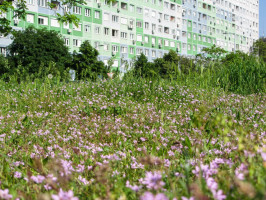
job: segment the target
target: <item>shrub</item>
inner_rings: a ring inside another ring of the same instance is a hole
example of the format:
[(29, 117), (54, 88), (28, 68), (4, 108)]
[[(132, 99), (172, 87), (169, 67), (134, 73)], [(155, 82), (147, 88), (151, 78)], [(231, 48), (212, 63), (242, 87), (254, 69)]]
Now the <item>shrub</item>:
[(24, 30), (20, 31), (13, 32), (13, 42), (8, 47), (8, 51), (9, 53), (8, 58), (12, 67), (11, 72), (15, 70), (18, 65), (22, 65), (24, 67), (28, 67), (30, 74), (38, 73), (41, 67), (48, 67), (51, 62), (55, 63), (58, 70), (62, 73), (65, 68), (65, 66), (70, 60), (70, 55), (68, 49), (65, 45), (63, 40), (60, 35), (56, 31), (52, 31), (44, 29), (37, 29), (33, 27), (29, 27)]
[(103, 62), (97, 60), (97, 55), (98, 57), (99, 53), (96, 49), (92, 47), (89, 41), (84, 41), (80, 48), (80, 53), (74, 52), (73, 56), (73, 60), (71, 66), (71, 67), (77, 71), (77, 78), (80, 79), (84, 79), (88, 78), (94, 80), (96, 80), (98, 76), (102, 76), (107, 78), (107, 75), (108, 69), (105, 67)]
[(223, 60), (223, 64), (217, 69), (217, 77), (219, 85), (226, 90), (242, 94), (248, 94), (260, 92), (264, 91), (265, 85), (266, 72), (266, 68), (265, 63), (259, 61), (257, 57), (247, 55), (247, 54), (240, 52), (231, 53), (226, 56)]

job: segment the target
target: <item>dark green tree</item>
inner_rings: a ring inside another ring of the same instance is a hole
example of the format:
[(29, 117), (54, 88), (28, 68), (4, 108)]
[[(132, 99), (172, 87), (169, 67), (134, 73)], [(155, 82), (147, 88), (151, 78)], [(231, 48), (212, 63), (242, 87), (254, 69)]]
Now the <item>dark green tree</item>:
[(138, 77), (149, 77), (152, 73), (152, 69), (154, 65), (151, 63), (149, 63), (147, 58), (142, 52), (141, 55), (137, 57), (137, 58), (134, 63), (134, 75)]
[(168, 78), (173, 76), (178, 73), (179, 62), (180, 58), (176, 51), (175, 51), (171, 49), (167, 54), (164, 54), (163, 58), (164, 62), (161, 67), (160, 71), (160, 75), (165, 78)]
[(252, 49), (252, 54), (254, 55), (258, 55), (265, 63), (266, 61), (266, 37), (262, 38), (261, 38), (254, 43)]
[(96, 49), (92, 47), (89, 41), (84, 41), (81, 46), (78, 53), (74, 52), (73, 56), (73, 60), (71, 66), (73, 69), (77, 71), (77, 75), (78, 79), (84, 79), (88, 78), (94, 80), (96, 80), (98, 76), (107, 77), (108, 70), (105, 66), (103, 62), (97, 60), (97, 55), (98, 57), (99, 53)]
[(64, 43), (64, 41), (61, 37), (56, 31), (52, 31), (44, 29), (37, 29), (33, 27), (29, 27), (22, 31), (14, 32), (13, 38), (13, 42), (7, 48), (9, 53), (8, 57), (10, 64), (13, 69), (20, 65), (29, 67), (29, 73), (36, 73), (40, 71), (40, 67), (47, 67), (51, 62), (55, 63), (58, 70), (62, 72), (65, 68), (65, 64), (69, 62), (71, 58), (67, 48)]

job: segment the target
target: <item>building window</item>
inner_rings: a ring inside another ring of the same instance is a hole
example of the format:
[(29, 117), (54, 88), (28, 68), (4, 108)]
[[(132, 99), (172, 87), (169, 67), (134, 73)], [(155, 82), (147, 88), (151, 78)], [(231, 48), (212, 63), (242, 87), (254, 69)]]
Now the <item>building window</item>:
[(34, 23), (34, 15), (32, 14), (27, 14), (27, 18), (26, 19), (28, 23)]
[(130, 49), (130, 54), (134, 54), (134, 48), (132, 46)]
[(172, 40), (170, 43), (170, 47), (175, 47), (175, 44)]
[(77, 28), (74, 24), (73, 29), (73, 30), (77, 31), (81, 31), (82, 24), (79, 24)]
[(69, 29), (69, 23), (64, 23), (63, 26), (64, 29)]
[(115, 15), (112, 15), (112, 22), (117, 22), (118, 24), (119, 18), (119, 17)]
[(164, 27), (164, 33), (169, 34), (169, 27)]
[(129, 9), (130, 12), (134, 12), (135, 10), (135, 6), (134, 5), (130, 5), (129, 8)]
[(164, 20), (167, 21), (169, 21), (169, 15), (164, 14), (166, 15), (164, 15)]
[(48, 25), (48, 17), (38, 16), (38, 24), (43, 25)]
[(142, 35), (137, 35), (137, 41), (142, 42)]
[(121, 32), (121, 38), (126, 39), (127, 39), (127, 33), (125, 32)]
[(100, 43), (96, 41), (94, 44), (95, 49), (98, 50), (99, 50), (99, 45)]
[(81, 40), (75, 39), (73, 39), (73, 46), (76, 47), (80, 47), (81, 43)]
[(85, 32), (90, 33), (91, 31), (91, 26), (89, 25), (85, 25), (84, 28)]
[(123, 24), (127, 25), (128, 23), (128, 19), (126, 18), (121, 17), (121, 24)]
[(143, 53), (143, 50), (139, 48), (137, 48), (136, 51), (136, 55), (141, 55), (139, 54)]
[(162, 30), (162, 26), (160, 24), (158, 27), (158, 32), (160, 32), (161, 34)]
[(91, 15), (91, 10), (87, 8), (85, 8), (85, 16), (90, 17)]
[(114, 37), (118, 37), (118, 32), (119, 34), (118, 30), (112, 29), (112, 36)]
[(104, 50), (107, 51), (109, 50), (109, 44), (104, 44)]
[(130, 40), (134, 40), (134, 34), (130, 33)]
[(149, 23), (147, 22), (145, 22), (145, 27), (144, 25), (145, 29), (149, 29)]
[(153, 58), (156, 57), (156, 51), (154, 50), (152, 50), (152, 56)]
[(39, 6), (43, 7), (47, 7), (48, 3), (47, 5), (48, 0), (39, 0), (38, 3)]
[(69, 38), (64, 38), (65, 45), (68, 46), (70, 45), (69, 40)]
[(127, 47), (121, 47), (121, 53), (127, 53)]
[(73, 9), (73, 13), (76, 14), (81, 15), (81, 7), (77, 6), (74, 6)]
[(152, 45), (155, 45), (156, 39), (154, 38), (152, 38)]
[(138, 7), (136, 9), (138, 14), (142, 14), (142, 8)]
[(136, 27), (141, 28), (142, 28), (142, 22), (141, 21), (137, 21), (136, 23)]
[(121, 9), (126, 10), (127, 10), (127, 3), (121, 2)]
[(116, 1), (113, 1), (112, 4), (113, 7), (117, 8), (118, 7), (118, 3), (120, 2)]
[(57, 19), (51, 19), (51, 26), (56, 27), (60, 27), (60, 25)]
[(32, 5), (34, 4), (34, 0), (27, 0), (27, 4)]
[(106, 28), (105, 26), (104, 31), (104, 35), (109, 35), (109, 28)]
[(117, 45), (113, 45), (112, 48), (112, 52), (116, 52), (114, 53), (118, 52), (118, 46)]
[(95, 27), (95, 34), (100, 34), (100, 27), (96, 26), (98, 27)]
[(148, 43), (149, 41), (149, 37), (147, 36), (144, 37), (145, 43)]
[(94, 15), (95, 14), (94, 18), (95, 16), (95, 19), (100, 19), (100, 11), (95, 11)]
[(110, 20), (109, 19), (109, 13), (104, 13), (103, 19), (106, 21)]
[(145, 49), (145, 53), (144, 51), (145, 56), (149, 56), (149, 50), (147, 49)]

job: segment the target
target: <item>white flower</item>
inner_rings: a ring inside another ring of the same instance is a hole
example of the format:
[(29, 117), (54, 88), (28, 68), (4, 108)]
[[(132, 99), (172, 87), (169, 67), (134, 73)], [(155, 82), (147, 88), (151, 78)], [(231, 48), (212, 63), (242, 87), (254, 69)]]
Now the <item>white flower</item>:
[(49, 79), (52, 79), (53, 77), (52, 73), (51, 75), (50, 73), (48, 76)]

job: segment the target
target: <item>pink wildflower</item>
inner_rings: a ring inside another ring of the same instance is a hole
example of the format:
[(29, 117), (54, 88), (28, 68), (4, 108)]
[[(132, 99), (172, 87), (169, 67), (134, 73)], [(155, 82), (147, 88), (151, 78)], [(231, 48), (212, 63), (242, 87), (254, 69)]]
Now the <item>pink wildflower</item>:
[(74, 195), (73, 191), (69, 190), (68, 192), (64, 192), (61, 188), (58, 194), (59, 195), (52, 195), (52, 199), (55, 200), (78, 200), (78, 197), (74, 197)]
[(160, 193), (156, 195), (154, 195), (150, 192), (145, 192), (140, 198), (140, 200), (168, 200), (168, 198), (162, 193)]
[(166, 184), (161, 180), (162, 178), (161, 174), (158, 172), (153, 172), (155, 173), (149, 172), (148, 173), (147, 171), (146, 176), (143, 181), (143, 185), (144, 183), (149, 189), (153, 189), (157, 190), (161, 188)]
[(12, 196), (13, 195), (9, 194), (9, 190), (8, 189), (2, 190), (0, 188), (0, 199), (7, 200), (12, 198)]

